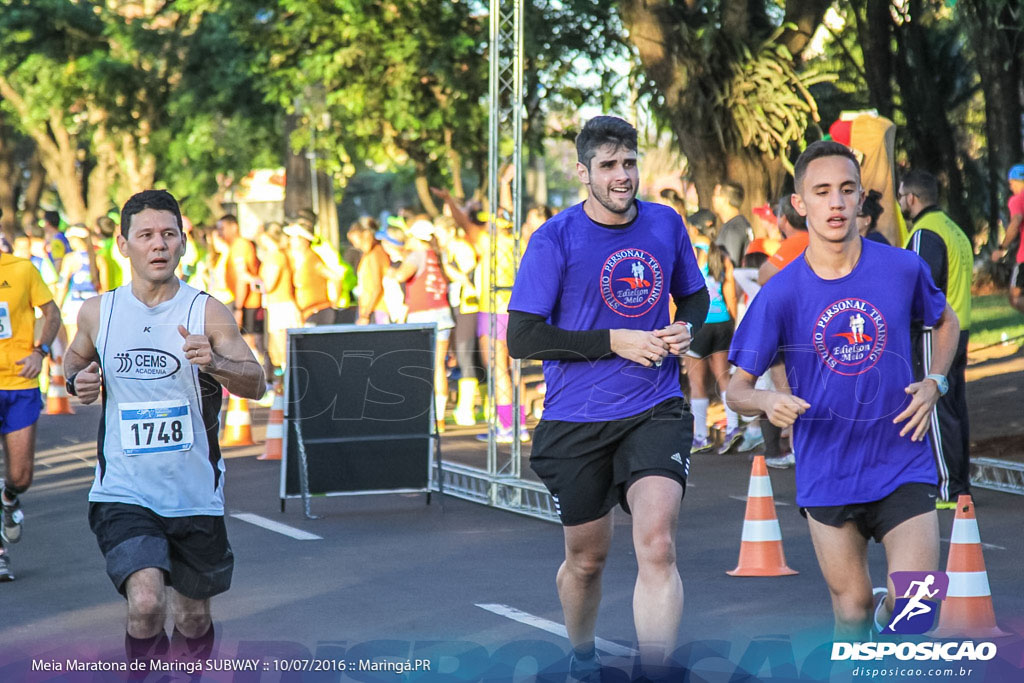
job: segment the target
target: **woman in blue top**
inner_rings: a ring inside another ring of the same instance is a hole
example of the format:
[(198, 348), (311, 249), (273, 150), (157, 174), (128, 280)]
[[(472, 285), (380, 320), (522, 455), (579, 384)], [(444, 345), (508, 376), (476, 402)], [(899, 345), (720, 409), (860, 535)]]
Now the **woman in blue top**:
[[(684, 359), (685, 368), (690, 384), (691, 407), (694, 417), (694, 434), (691, 453), (708, 452), (714, 448), (714, 442), (710, 440), (707, 422), (709, 395), (706, 374), (709, 366), (717, 382), (724, 405), (726, 398), (726, 391), (730, 375), (727, 354), (733, 336), (737, 306), (736, 289), (732, 271), (733, 267), (722, 248), (712, 243), (708, 236), (700, 236), (694, 243), (698, 264), (704, 277), (710, 297), (710, 306), (703, 326), (696, 334)], [(727, 432), (725, 441), (720, 452), (724, 453), (742, 436), (736, 413), (726, 407)]]

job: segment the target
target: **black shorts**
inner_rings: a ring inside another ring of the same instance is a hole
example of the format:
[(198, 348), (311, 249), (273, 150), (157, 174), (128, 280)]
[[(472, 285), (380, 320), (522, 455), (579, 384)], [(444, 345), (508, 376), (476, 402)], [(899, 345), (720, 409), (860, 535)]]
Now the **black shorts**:
[(167, 584), (186, 597), (197, 600), (204, 600), (229, 589), (234, 565), (233, 554), (227, 539), (224, 516), (163, 517), (147, 508), (131, 504), (108, 502), (89, 502), (89, 523), (107, 563), (107, 573), (119, 592), (124, 596), (127, 577), (140, 570), (153, 567), (163, 570)]
[(671, 398), (640, 414), (615, 421), (597, 422), (576, 422), (541, 420), (535, 431), (530, 466), (550, 490), (563, 525), (572, 526), (600, 519), (618, 504), (629, 513), (626, 493), (629, 487), (640, 478), (651, 475), (665, 476), (678, 481), (685, 489), (689, 466), (689, 449), (693, 434), (693, 417), (684, 398)]
[(705, 358), (716, 352), (728, 352), (735, 329), (735, 322), (730, 320), (725, 322), (706, 323), (699, 329), (692, 341), (687, 355), (700, 359)]
[(910, 483), (901, 486), (884, 498), (873, 502), (847, 505), (800, 508), (801, 515), (810, 515), (816, 522), (839, 528), (849, 521), (853, 521), (864, 538), (874, 538), (878, 543), (891, 530), (910, 519), (935, 509), (937, 490), (934, 484)]
[(265, 331), (266, 313), (264, 308), (242, 308), (242, 318), (241, 333), (247, 335), (262, 335)]
[(1012, 271), (1010, 281), (1010, 286), (1012, 287), (1024, 289), (1024, 268), (1021, 263), (1016, 263)]

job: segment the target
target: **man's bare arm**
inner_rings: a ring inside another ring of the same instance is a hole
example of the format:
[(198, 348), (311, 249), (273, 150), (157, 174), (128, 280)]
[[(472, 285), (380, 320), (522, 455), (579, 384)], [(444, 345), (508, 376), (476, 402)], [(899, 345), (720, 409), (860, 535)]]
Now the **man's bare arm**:
[(224, 305), (211, 297), (207, 301), (205, 316), (205, 335), (189, 334), (187, 329), (180, 327), (179, 332), (185, 329), (183, 349), (189, 361), (202, 371), (213, 376), (225, 386), (231, 394), (246, 398), (258, 399), (265, 393), (266, 385), (263, 369), (242, 337), (232, 315)]

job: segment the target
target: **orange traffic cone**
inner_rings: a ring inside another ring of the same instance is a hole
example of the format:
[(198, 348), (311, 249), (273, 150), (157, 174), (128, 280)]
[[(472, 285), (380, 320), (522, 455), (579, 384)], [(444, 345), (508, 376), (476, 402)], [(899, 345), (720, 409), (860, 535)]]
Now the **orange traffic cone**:
[(991, 638), (1010, 635), (996, 625), (990, 590), (973, 502), (970, 495), (959, 495), (951, 538), (946, 571), (949, 581), (947, 596), (942, 603), (937, 627), (931, 635), (938, 638), (956, 637)]
[(284, 429), (284, 399), (281, 387), (275, 387), (273, 404), (270, 410), (265, 437), (266, 441), (265, 452), (256, 459), (260, 460), (282, 460)]
[(225, 429), (219, 445), (226, 447), (255, 445), (252, 437), (251, 418), (246, 399), (229, 394), (228, 406), (225, 421)]
[(47, 393), (47, 415), (59, 415), (74, 414), (66, 389), (66, 383), (64, 375), (62, 357), (57, 357), (50, 363), (50, 383)]
[(763, 455), (756, 455), (753, 461), (751, 477), (748, 489), (746, 512), (743, 527), (738, 565), (734, 570), (725, 572), (732, 576), (758, 576), (762, 577), (794, 575), (799, 573), (786, 566), (779, 523), (776, 514), (772, 490)]

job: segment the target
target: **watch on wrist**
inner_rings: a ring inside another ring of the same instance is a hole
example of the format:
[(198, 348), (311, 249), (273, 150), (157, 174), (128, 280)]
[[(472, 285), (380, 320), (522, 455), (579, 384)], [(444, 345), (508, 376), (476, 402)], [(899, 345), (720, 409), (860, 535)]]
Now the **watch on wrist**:
[(940, 397), (943, 396), (948, 392), (949, 388), (948, 379), (943, 375), (935, 373), (925, 375), (925, 379), (930, 379), (936, 382)]
[(41, 343), (33, 348), (34, 351), (37, 350), (41, 352), (44, 358), (50, 355), (51, 351), (51, 347), (46, 344)]
[(77, 376), (78, 372), (77, 372), (72, 375), (66, 379), (66, 390), (69, 395), (77, 397), (77, 392), (75, 388), (75, 380)]

